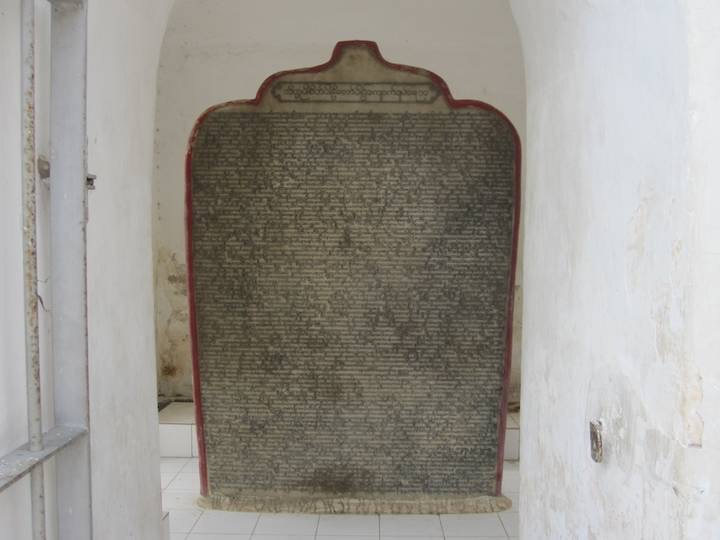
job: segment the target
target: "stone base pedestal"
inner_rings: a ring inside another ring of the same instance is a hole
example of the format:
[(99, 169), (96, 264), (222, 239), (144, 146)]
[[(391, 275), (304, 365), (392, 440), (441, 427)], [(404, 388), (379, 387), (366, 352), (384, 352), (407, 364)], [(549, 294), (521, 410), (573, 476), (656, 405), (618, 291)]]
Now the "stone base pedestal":
[(391, 495), (368, 493), (361, 493), (345, 496), (332, 494), (292, 492), (285, 493), (249, 491), (239, 496), (214, 495), (199, 498), (198, 504), (203, 508), (230, 511), (273, 512), (283, 512), (321, 514), (343, 513), (352, 514), (443, 514), (466, 513), (487, 513), (504, 511), (511, 507), (511, 500), (504, 496), (470, 495), (466, 496), (446, 495)]

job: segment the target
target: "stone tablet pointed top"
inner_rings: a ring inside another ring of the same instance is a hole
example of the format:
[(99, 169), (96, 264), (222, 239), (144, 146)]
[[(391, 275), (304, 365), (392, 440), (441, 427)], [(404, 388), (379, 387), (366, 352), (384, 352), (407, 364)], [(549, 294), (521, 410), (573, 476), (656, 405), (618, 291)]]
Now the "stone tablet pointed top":
[(263, 82), (254, 98), (231, 101), (210, 107), (201, 117), (213, 112), (228, 110), (254, 110), (258, 112), (279, 112), (319, 110), (325, 112), (347, 112), (345, 105), (352, 104), (357, 111), (400, 112), (437, 112), (455, 109), (484, 109), (492, 112), (502, 119), (519, 144), (519, 139), (513, 126), (503, 113), (488, 104), (474, 100), (458, 100), (453, 97), (445, 81), (436, 74), (421, 68), (388, 62), (382, 55), (377, 44), (371, 41), (354, 40), (337, 42), (329, 61), (316, 66), (279, 72), (269, 77)]

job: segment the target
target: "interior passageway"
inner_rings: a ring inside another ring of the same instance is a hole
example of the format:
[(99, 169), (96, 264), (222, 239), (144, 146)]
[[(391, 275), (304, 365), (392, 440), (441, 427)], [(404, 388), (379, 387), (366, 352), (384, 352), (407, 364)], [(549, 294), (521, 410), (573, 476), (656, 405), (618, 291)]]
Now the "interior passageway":
[[(456, 97), (480, 99), (507, 113), (522, 136), (524, 153), (522, 268), (516, 293), (516, 354), (522, 352), (522, 389), (516, 384), (513, 402), (522, 400), (521, 477), (511, 516), (470, 516), (465, 523), (442, 517), (412, 518), (392, 529), (392, 518), (346, 519), (342, 530), (380, 538), (400, 533), (475, 536), (481, 531), (515, 532), (528, 540), (576, 538), (685, 540), (714, 537), (720, 528), (720, 425), (714, 420), (720, 407), (720, 310), (718, 229), (720, 109), (720, 5), (714, 0), (576, 2), (567, 0), (347, 1), (154, 0), (25, 2), (37, 9), (37, 38), (22, 45), (21, 0), (5, 0), (0, 11), (0, 114), (5, 126), (0, 132), (0, 299), (0, 456), (7, 456), (29, 441), (24, 334), (22, 188), (36, 160), (23, 170), (23, 146), (33, 145), (50, 163), (51, 176), (38, 180), (39, 317), (43, 431), (64, 420), (53, 409), (53, 389), (80, 405), (77, 426), (85, 445), (66, 449), (77, 467), (64, 467), (56, 457), (36, 467), (44, 472), (48, 540), (168, 539), (166, 509), (173, 511), (174, 539), (282, 537), (290, 532), (319, 537), (332, 530), (332, 518), (207, 513), (193, 504), (197, 494), (191, 425), (158, 428), (157, 400), (183, 401), (191, 395), (183, 225), (183, 167), (188, 135), (198, 115), (210, 105), (253, 95), (266, 76), (283, 69), (318, 64), (338, 40), (376, 40), (388, 58), (441, 73)], [(14, 478), (0, 496), (0, 534), (19, 540), (34, 538), (31, 478)], [(87, 257), (72, 255), (60, 230), (50, 203), (64, 204), (57, 187), (62, 178), (75, 188), (74, 206), (88, 199), (86, 230), (79, 215), (69, 220), (87, 241)], [(29, 95), (20, 90), (29, 42), (36, 53), (35, 139), (20, 136)], [(80, 333), (63, 331), (50, 320), (64, 317), (61, 289), (75, 283), (73, 318)], [(591, 459), (589, 424), (602, 425), (604, 460)], [(186, 457), (160, 457), (178, 452), (166, 437), (174, 431)], [(56, 370), (66, 352), (78, 371)], [(51, 124), (52, 109), (74, 125)], [(96, 176), (95, 190), (85, 192), (86, 172)], [(49, 66), (53, 51), (70, 63)], [(49, 31), (53, 15), (65, 22)], [(55, 257), (47, 255), (54, 230)], [(72, 470), (86, 471), (82, 483)], [(56, 78), (54, 99), (47, 91)]]

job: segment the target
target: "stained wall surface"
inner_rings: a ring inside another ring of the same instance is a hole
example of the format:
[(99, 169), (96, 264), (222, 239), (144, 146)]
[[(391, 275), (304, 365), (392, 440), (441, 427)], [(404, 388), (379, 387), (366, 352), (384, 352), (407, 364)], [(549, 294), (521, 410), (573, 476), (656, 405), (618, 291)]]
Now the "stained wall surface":
[[(0, 42), (6, 54), (0, 55), (0, 68), (5, 75), (0, 86), (0, 115), (4, 120), (4, 129), (0, 130), (0, 160), (4, 165), (0, 170), (0, 186), (4, 195), (0, 198), (0, 247), (4, 254), (3, 261), (0, 265), (0, 295), (3, 305), (0, 311), (0, 357), (4, 372), (0, 380), (0, 456), (27, 442), (27, 425), (25, 385), (22, 273), (21, 162), (20, 131), (21, 127), (20, 70), (20, 2), (7, 2), (0, 13)], [(30, 513), (29, 480), (25, 479), (0, 495), (0, 525), (7, 530), (16, 531), (20, 538), (30, 538)]]
[[(26, 409), (22, 254), (21, 153), (20, 10), (20, 0), (9, 0), (0, 4), (0, 71), (3, 75), (0, 81), (0, 165), (0, 279), (0, 456), (27, 442), (28, 435)], [(44, 430), (53, 426), (50, 335), (50, 311), (52, 307), (52, 296), (49, 286), (49, 183), (41, 181), (36, 184), (37, 214), (38, 292), (45, 308), (39, 312), (41, 378), (45, 399), (42, 404)], [(49, 156), (49, 34), (50, 6), (45, 0), (37, 0), (35, 4), (36, 16), (36, 88), (35, 105), (36, 127), (36, 150), (39, 155)], [(22, 540), (30, 537), (30, 501), (29, 478), (24, 478), (0, 495), (0, 531), (12, 531), (13, 537)], [(54, 465), (51, 460), (45, 467), (45, 482), (47, 490), (48, 522), (47, 534), (50, 540), (55, 538), (54, 511)]]
[[(523, 404), (521, 454), (521, 536), (525, 538), (692, 539), (718, 535), (718, 467), (709, 458), (719, 452), (717, 330), (720, 319), (717, 295), (718, 233), (717, 192), (718, 163), (711, 141), (717, 139), (718, 45), (718, 6), (709, 2), (542, 2), (516, 0), (511, 3), (522, 36), (527, 82), (527, 182), (525, 196), (524, 323)], [(603, 421), (605, 460), (599, 465), (590, 459), (588, 422), (594, 418)]]
[(692, 444), (684, 472), (686, 478), (679, 482), (686, 504), (685, 535), (689, 538), (713, 537), (720, 529), (720, 459), (720, 421), (716, 412), (720, 409), (720, 333), (716, 330), (720, 325), (720, 289), (717, 282), (720, 275), (720, 216), (717, 203), (720, 199), (720, 154), (717, 150), (717, 142), (720, 138), (720, 102), (717, 97), (720, 86), (720, 6), (712, 0), (688, 2), (689, 89), (688, 104), (690, 133), (688, 159), (688, 184), (695, 221), (692, 225), (690, 243), (694, 254), (690, 270), (693, 293), (688, 303), (690, 340), (684, 367), (687, 375), (687, 385), (682, 411), (687, 426), (693, 428)]
[[(191, 396), (190, 349), (188, 332), (184, 232), (184, 158), (189, 134), (197, 117), (208, 107), (229, 100), (253, 97), (264, 79), (277, 71), (312, 66), (325, 62), (335, 42), (361, 38), (378, 42), (387, 60), (432, 70), (444, 78), (455, 97), (484, 100), (506, 113), (523, 138), (524, 130), (524, 83), (520, 44), (508, 4), (501, 0), (478, 2), (464, 0), (452, 2), (452, 9), (439, 9), (436, 2), (403, 0), (390, 3), (378, 0), (359, 3), (337, 2), (329, 0), (263, 2), (251, 3), (231, 1), (179, 0), (174, 7), (164, 44), (158, 79), (158, 109), (153, 192), (156, 312), (159, 391), (166, 395)], [(517, 398), (519, 384), (521, 320), (516, 319), (512, 393)]]

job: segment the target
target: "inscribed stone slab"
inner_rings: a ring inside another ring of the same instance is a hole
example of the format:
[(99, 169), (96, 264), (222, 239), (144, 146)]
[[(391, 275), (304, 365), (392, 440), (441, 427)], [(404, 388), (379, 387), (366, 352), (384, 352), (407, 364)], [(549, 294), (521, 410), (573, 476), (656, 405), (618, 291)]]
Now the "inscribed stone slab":
[(500, 413), (504, 382), (516, 188), (516, 139), (510, 124), (495, 111), (480, 107), (457, 107), (438, 80), (422, 71), (397, 70), (380, 59), (373, 47), (360, 43), (339, 48), (332, 63), (318, 70), (285, 74), (269, 81), (254, 102), (233, 102), (210, 111), (199, 124), (191, 145), (190, 202), (193, 307), (209, 492), (218, 501), (266, 498), (327, 500), (408, 498), (412, 500), (445, 499), (496, 495)]

